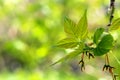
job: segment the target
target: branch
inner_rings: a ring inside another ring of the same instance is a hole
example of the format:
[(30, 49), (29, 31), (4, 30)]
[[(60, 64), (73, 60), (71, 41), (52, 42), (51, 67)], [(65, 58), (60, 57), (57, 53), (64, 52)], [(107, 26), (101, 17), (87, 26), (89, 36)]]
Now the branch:
[(115, 6), (115, 0), (110, 0), (110, 13), (109, 24), (107, 25), (108, 27), (111, 26), (112, 20), (114, 16)]

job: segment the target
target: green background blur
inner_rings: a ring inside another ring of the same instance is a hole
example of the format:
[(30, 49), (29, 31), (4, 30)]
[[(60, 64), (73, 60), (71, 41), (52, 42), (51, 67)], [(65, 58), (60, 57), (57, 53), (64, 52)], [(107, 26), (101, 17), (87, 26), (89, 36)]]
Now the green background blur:
[[(88, 9), (88, 15), (87, 13), (89, 28), (89, 36), (93, 36), (91, 35), (97, 27), (105, 27), (108, 23), (108, 14), (107, 12), (109, 4), (109, 0), (0, 0), (0, 80), (112, 80), (112, 79), (109, 73), (101, 71), (104, 64), (104, 56), (98, 57), (95, 58), (90, 60), (86, 59), (86, 68), (85, 72), (81, 72), (78, 63), (80, 59), (80, 56), (72, 60), (66, 62), (60, 63), (57, 64), (51, 67), (49, 65), (56, 61), (60, 58), (69, 53), (65, 50), (60, 48), (55, 47), (56, 42), (57, 42), (65, 37), (65, 34), (63, 29), (63, 25), (64, 17), (67, 17), (66, 16), (70, 18), (77, 23), (86, 8)], [(111, 65), (115, 66), (116, 67), (115, 72), (116, 73), (120, 75), (120, 61), (119, 63), (120, 57), (120, 32), (119, 30), (115, 32), (112, 32), (113, 36), (117, 39), (115, 49), (114, 47), (113, 53), (109, 54)], [(115, 15), (114, 19), (120, 17), (120, 1), (116, 0), (116, 8)], [(117, 79), (120, 80), (120, 78)]]

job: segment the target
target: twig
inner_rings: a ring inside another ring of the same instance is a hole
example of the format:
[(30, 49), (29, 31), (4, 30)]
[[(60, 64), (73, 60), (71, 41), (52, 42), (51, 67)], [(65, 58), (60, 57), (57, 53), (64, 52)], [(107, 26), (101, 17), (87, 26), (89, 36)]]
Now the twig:
[(115, 0), (110, 0), (110, 13), (109, 24), (107, 25), (108, 27), (111, 26), (112, 21), (114, 17), (115, 5)]

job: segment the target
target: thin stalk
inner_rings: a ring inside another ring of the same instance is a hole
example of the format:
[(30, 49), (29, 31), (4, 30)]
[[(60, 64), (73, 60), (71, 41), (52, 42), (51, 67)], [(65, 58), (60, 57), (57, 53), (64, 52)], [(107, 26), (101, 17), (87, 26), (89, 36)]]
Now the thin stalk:
[(83, 52), (81, 58), (83, 61), (84, 57), (84, 53)]
[(109, 62), (109, 58), (107, 53), (106, 56), (105, 60), (106, 58), (105, 63), (109, 65), (110, 63)]

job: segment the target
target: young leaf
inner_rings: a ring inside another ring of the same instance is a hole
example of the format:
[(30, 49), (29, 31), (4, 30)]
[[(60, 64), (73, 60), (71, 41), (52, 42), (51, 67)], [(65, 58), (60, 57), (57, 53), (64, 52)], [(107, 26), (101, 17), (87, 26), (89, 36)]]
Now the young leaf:
[(87, 21), (87, 15), (86, 17), (87, 11), (85, 11), (82, 17), (79, 21), (76, 27), (75, 33), (80, 39), (84, 39), (87, 35), (88, 31), (87, 26), (88, 26)]
[(74, 58), (81, 53), (81, 50), (76, 50), (63, 57), (57, 61), (55, 63), (51, 64), (51, 66), (56, 64), (60, 62), (61, 62)]
[(66, 38), (62, 40), (57, 43), (58, 48), (59, 47), (66, 48), (73, 48), (77, 46), (78, 44), (78, 42), (73, 38)]
[(70, 59), (74, 58), (82, 52), (83, 52), (84, 44), (83, 42), (79, 43), (79, 48), (78, 49), (74, 49), (76, 50), (63, 57), (51, 65), (55, 65), (57, 63), (68, 60), (69, 59)]
[(109, 53), (109, 49), (106, 49), (98, 47), (93, 50), (95, 56), (101, 56), (107, 53), (108, 51)]
[(75, 37), (75, 31), (76, 23), (74, 22), (70, 19), (66, 17), (64, 23), (64, 30), (68, 35), (69, 36)]
[(110, 30), (117, 30), (120, 26), (120, 18), (119, 18), (115, 20), (114, 20), (110, 27)]
[(98, 44), (99, 40), (101, 36), (104, 31), (104, 28), (98, 28), (95, 32), (94, 34), (93, 41), (95, 44)]
[(109, 51), (113, 46), (113, 41), (114, 41), (112, 36), (109, 34), (105, 35), (104, 35), (100, 42), (99, 42), (97, 46), (93, 51), (96, 56), (100, 56), (106, 54), (108, 51), (109, 53)]
[(111, 49), (113, 46), (113, 40), (114, 42), (112, 35), (108, 34), (106, 35), (104, 35), (100, 42), (99, 41), (98, 47), (106, 49)]

